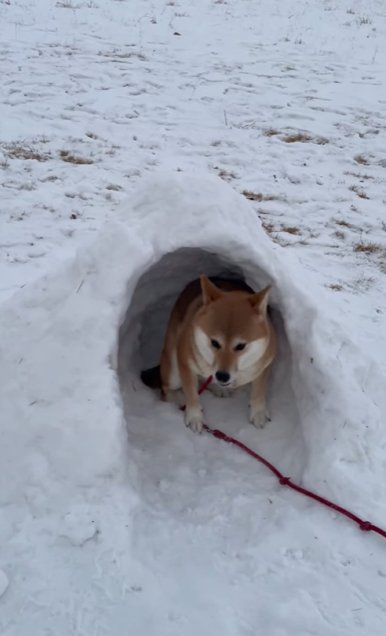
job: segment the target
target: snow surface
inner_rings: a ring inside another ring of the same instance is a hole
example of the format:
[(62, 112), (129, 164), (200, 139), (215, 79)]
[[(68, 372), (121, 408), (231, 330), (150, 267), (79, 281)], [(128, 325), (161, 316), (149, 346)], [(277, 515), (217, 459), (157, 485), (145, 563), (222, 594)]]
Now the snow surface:
[[(240, 0), (236, 2), (202, 0), (189, 4), (160, 1), (62, 2), (6, 0), (0, 4), (2, 91), (0, 118), (2, 209), (0, 219), (0, 327), (3, 337), (0, 346), (0, 632), (1, 636), (134, 634), (271, 636), (384, 634), (386, 603), (385, 543), (278, 486), (274, 478), (250, 458), (205, 435), (197, 437), (184, 428), (181, 414), (140, 383), (137, 371), (156, 360), (168, 309), (182, 285), (200, 272), (242, 274), (252, 286), (274, 282), (273, 315), (281, 339), (269, 398), (273, 421), (261, 432), (247, 425), (245, 393), (226, 400), (203, 396), (207, 420), (261, 451), (288, 474), (380, 524), (385, 524), (385, 290), (386, 237), (384, 219), (386, 21), (382, 1)], [(127, 199), (142, 177), (160, 165), (168, 169), (141, 182), (136, 194)], [(249, 191), (252, 203), (236, 192)]]

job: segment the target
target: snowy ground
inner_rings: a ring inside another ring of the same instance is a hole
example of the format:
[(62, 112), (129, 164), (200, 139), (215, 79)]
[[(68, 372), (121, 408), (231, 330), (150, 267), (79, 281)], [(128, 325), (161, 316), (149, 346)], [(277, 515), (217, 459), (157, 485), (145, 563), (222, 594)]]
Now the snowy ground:
[[(64, 431), (54, 468), (46, 459), (54, 440), (34, 420), (24, 439), (17, 426), (28, 422), (28, 406), (37, 400), (19, 366), (33, 333), (30, 361), (54, 364), (59, 346), (43, 322), (69, 294), (64, 316), (76, 326), (79, 298), (71, 299), (70, 288), (83, 284), (76, 271), (96, 267), (94, 260), (73, 267), (72, 278), (62, 273), (77, 247), (95, 236), (105, 220), (121, 217), (120, 206), (144, 175), (161, 166), (190, 175), (199, 170), (217, 174), (250, 199), (269, 236), (298, 260), (300, 281), (316, 295), (323, 288), (327, 313), (341, 322), (348, 334), (386, 370), (386, 221), (385, 217), (386, 137), (386, 10), (382, 0), (197, 0), (193, 3), (142, 0), (110, 1), (0, 0), (0, 58), (1, 80), (0, 127), (0, 312), (2, 316), (1, 373), (5, 399), (13, 401), (19, 418), (5, 423), (6, 439), (1, 456), (0, 633), (5, 636), (139, 634), (210, 634), (288, 636), (384, 635), (386, 586), (383, 544), (277, 487), (273, 479), (246, 457), (210, 439), (190, 437), (169, 410), (164, 416), (162, 434), (157, 425), (165, 410), (145, 394), (133, 404), (129, 474), (116, 476), (98, 448), (104, 479), (99, 492), (86, 472), (93, 459), (83, 460), (84, 438), (75, 454)], [(240, 413), (237, 402), (218, 405), (208, 397), (208, 411), (230, 426)], [(76, 382), (63, 402), (46, 400), (51, 418), (70, 409), (78, 420)], [(90, 325), (90, 337), (69, 332), (85, 357), (99, 327)], [(281, 443), (269, 429), (261, 443), (277, 457)], [(45, 306), (34, 306), (34, 298), (45, 286), (52, 291)], [(88, 389), (101, 395), (112, 378), (107, 374)], [(110, 448), (99, 412), (94, 413), (103, 447)], [(45, 396), (47, 375), (39, 370), (36, 381)], [(67, 490), (62, 487), (68, 467), (75, 476)], [(17, 474), (34, 475), (26, 491)], [(22, 451), (20, 466), (10, 460), (19, 444)], [(52, 282), (32, 283), (50, 270)], [(105, 249), (106, 264), (115, 247), (112, 240)], [(233, 432), (252, 437), (237, 423)], [(94, 422), (85, 427), (91, 437)]]

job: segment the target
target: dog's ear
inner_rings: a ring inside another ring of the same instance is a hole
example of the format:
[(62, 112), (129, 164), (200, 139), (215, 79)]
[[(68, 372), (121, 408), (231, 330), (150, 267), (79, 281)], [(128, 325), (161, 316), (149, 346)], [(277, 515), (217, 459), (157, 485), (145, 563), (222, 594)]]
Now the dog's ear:
[(271, 284), (266, 287), (258, 292), (251, 295), (248, 299), (253, 308), (260, 312), (265, 318), (267, 310), (269, 296), (271, 289)]
[(221, 290), (217, 287), (210, 281), (206, 275), (201, 275), (200, 278), (201, 289), (203, 298), (203, 305), (207, 305), (214, 301), (218, 299), (223, 295)]

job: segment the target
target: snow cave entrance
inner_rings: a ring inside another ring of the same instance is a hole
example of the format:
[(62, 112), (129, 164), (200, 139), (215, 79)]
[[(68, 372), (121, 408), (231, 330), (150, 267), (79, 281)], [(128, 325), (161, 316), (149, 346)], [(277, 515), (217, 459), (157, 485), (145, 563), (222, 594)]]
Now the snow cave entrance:
[[(219, 253), (200, 248), (181, 248), (165, 255), (144, 272), (138, 281), (125, 317), (119, 332), (118, 353), (118, 372), (124, 412), (131, 441), (141, 438), (144, 445), (144, 437), (152, 428), (157, 437), (164, 427), (163, 421), (174, 422), (175, 418), (181, 420), (181, 430), (186, 434), (182, 416), (175, 405), (162, 403), (159, 398), (159, 392), (150, 389), (143, 384), (140, 378), (141, 370), (158, 365), (169, 314), (177, 297), (187, 283), (205, 273), (209, 276), (220, 276), (241, 278), (254, 289), (259, 289), (267, 283), (267, 277), (255, 264), (246, 270)], [(266, 450), (268, 457), (279, 462), (283, 469), (291, 469), (293, 476), (300, 474), (304, 466), (304, 442), (291, 383), (292, 354), (289, 345), (280, 308), (270, 305), (271, 317), (278, 334), (279, 348), (277, 360), (274, 364), (268, 397), (268, 403), (272, 419), (263, 430), (257, 430), (248, 423), (248, 388), (241, 389), (231, 398), (217, 398), (209, 394), (202, 396), (204, 411), (210, 424), (234, 435), (242, 434), (244, 440), (251, 441), (257, 440), (260, 451)]]

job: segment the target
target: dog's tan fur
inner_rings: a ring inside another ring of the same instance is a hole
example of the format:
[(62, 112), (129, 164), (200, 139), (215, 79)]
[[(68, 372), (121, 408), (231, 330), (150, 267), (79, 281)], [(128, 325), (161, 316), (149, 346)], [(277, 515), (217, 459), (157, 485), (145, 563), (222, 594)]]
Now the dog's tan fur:
[[(251, 383), (250, 406), (250, 421), (258, 427), (264, 426), (268, 416), (266, 409), (266, 391), (269, 369), (276, 353), (276, 339), (273, 327), (267, 313), (267, 306), (270, 286), (256, 293), (240, 281), (222, 280), (212, 282), (203, 274), (200, 279), (189, 284), (180, 295), (173, 309), (169, 321), (160, 362), (161, 393), (164, 400), (173, 401), (177, 391), (182, 388), (186, 402), (185, 423), (198, 432), (202, 431), (203, 419), (198, 392), (198, 381), (211, 375), (214, 379), (212, 390), (218, 394)], [(224, 382), (219, 380), (228, 376), (230, 381)], [(244, 346), (243, 350), (235, 349)]]

